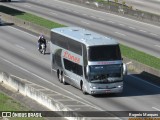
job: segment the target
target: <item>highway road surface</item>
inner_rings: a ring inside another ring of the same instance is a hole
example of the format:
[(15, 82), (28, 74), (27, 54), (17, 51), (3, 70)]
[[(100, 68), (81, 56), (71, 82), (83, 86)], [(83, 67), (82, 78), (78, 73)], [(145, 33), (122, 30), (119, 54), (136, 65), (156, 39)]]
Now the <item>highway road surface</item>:
[[(160, 4), (160, 0), (125, 0), (127, 5), (130, 6), (134, 7), (133, 8), (133, 9), (137, 9), (141, 10), (155, 14), (156, 14), (160, 15), (160, 11), (159, 13), (160, 9), (160, 6), (159, 8)], [(123, 0), (119, 0), (119, 1), (121, 4)]]
[(35, 14), (47, 19), (54, 21), (70, 26), (80, 26), (97, 32), (106, 35), (116, 38), (119, 42), (134, 48), (140, 50), (157, 57), (160, 58), (160, 27), (140, 22), (126, 18), (119, 16), (103, 12), (97, 11), (90, 9), (63, 2), (56, 0), (46, 0), (48, 1), (40, 0), (28, 0), (24, 2), (1, 3), (0, 4), (9, 6)]
[[(122, 94), (100, 95), (97, 96), (85, 95), (78, 89), (72, 86), (59, 83), (56, 77), (51, 75), (50, 52), (48, 47), (47, 51), (47, 55), (43, 55), (38, 52), (36, 42), (39, 37), (35, 34), (29, 33), (20, 29), (19, 29), (14, 26), (0, 26), (0, 63), (0, 71), (8, 72), (9, 73), (28, 80), (32, 82), (47, 88), (53, 90), (70, 97), (74, 99), (78, 100), (91, 106), (93, 106), (99, 110), (112, 111), (135, 111), (139, 110), (150, 111), (160, 111), (160, 86), (149, 83), (142, 79), (138, 78), (131, 74), (125, 77), (124, 84), (124, 91)], [(49, 47), (49, 42), (48, 45)]]

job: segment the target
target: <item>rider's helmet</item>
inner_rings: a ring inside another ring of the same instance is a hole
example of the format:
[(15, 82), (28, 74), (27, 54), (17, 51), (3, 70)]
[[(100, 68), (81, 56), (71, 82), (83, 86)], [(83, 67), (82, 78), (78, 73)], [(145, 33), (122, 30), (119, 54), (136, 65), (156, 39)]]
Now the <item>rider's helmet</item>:
[(39, 39), (44, 39), (44, 36), (41, 34), (39, 37)]

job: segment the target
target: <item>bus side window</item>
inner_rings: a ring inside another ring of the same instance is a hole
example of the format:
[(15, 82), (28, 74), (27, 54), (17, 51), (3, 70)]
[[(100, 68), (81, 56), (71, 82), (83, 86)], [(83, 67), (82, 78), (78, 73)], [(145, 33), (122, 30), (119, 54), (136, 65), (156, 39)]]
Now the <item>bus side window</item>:
[(82, 76), (83, 75), (82, 66), (73, 62), (68, 60), (64, 58), (63, 60), (65, 69), (74, 73), (80, 76)]
[(77, 64), (76, 65), (76, 73), (81, 76), (83, 75), (83, 73), (82, 66)]
[(77, 54), (82, 55), (82, 48), (81, 43), (77, 42), (78, 41), (68, 40), (68, 49), (73, 52)]
[(52, 61), (52, 64), (56, 63), (55, 62), (54, 58), (55, 60), (54, 55), (53, 53), (52, 55), (52, 59), (51, 57)]

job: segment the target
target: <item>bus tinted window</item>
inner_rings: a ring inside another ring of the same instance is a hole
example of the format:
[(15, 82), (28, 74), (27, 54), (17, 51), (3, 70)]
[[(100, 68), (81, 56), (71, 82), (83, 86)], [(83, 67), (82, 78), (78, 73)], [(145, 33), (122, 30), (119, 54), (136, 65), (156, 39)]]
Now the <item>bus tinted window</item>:
[(68, 42), (69, 50), (76, 53), (80, 55), (82, 55), (82, 48), (81, 43), (78, 42), (73, 40), (69, 40)]
[(62, 36), (62, 35), (52, 32), (51, 35), (52, 33), (51, 43), (52, 41), (52, 43), (64, 48), (64, 49), (68, 49), (68, 47), (67, 38)]
[(51, 37), (51, 41), (52, 43), (57, 45), (63, 48), (71, 51), (80, 55), (82, 55), (82, 48), (81, 43), (78, 42), (72, 39), (59, 34), (52, 32), (51, 35), (52, 39)]
[(51, 32), (51, 43), (54, 44), (55, 44), (55, 39), (56, 41), (57, 35), (56, 37), (57, 34), (53, 32)]
[(65, 69), (70, 71), (76, 74), (81, 76), (82, 74), (83, 76), (82, 66), (73, 62), (70, 61), (64, 58), (63, 61), (64, 61), (64, 65)]
[(103, 46), (97, 46), (89, 47), (89, 61), (108, 61), (117, 60), (121, 60), (121, 56), (120, 52), (119, 45), (107, 45)]
[(59, 36), (56, 42), (57, 45), (64, 48), (64, 49), (68, 49), (67, 39), (65, 37)]

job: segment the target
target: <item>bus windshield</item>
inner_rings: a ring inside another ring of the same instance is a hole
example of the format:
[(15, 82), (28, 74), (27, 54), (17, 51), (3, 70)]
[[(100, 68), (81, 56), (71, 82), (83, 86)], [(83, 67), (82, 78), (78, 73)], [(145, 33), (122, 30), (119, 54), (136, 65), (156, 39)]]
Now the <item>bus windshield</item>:
[(113, 82), (111, 79), (111, 81), (107, 78), (120, 77), (121, 77), (122, 65), (120, 64), (116, 64), (112, 65), (94, 65), (90, 66), (90, 76), (89, 74), (90, 78), (90, 81), (93, 82)]
[(88, 55), (89, 55), (88, 57), (89, 61), (108, 61), (117, 60), (121, 60), (121, 56), (120, 52), (119, 45), (104, 45), (102, 46), (90, 46), (89, 49)]

